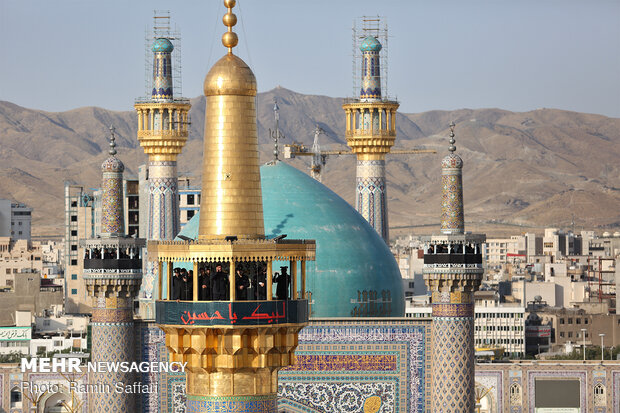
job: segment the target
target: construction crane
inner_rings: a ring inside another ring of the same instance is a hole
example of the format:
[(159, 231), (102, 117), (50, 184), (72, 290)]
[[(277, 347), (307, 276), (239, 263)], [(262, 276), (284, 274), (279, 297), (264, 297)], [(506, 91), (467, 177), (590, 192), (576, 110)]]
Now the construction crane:
[[(317, 124), (314, 131), (314, 139), (311, 149), (302, 144), (297, 143), (284, 145), (284, 155), (286, 159), (292, 159), (298, 156), (312, 156), (311, 160), (310, 171), (311, 177), (322, 183), (322, 173), (327, 161), (327, 156), (355, 155), (350, 149), (334, 150), (320, 150), (319, 136), (327, 133)], [(436, 153), (436, 150), (430, 149), (392, 149), (389, 153), (399, 155), (429, 153)]]

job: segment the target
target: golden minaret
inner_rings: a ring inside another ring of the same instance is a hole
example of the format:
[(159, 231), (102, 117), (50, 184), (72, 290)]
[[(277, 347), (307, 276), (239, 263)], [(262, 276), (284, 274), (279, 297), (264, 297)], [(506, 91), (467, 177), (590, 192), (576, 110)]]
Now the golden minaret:
[[(314, 260), (316, 247), (313, 240), (266, 239), (264, 232), (255, 106), (256, 80), (250, 68), (232, 52), (238, 41), (232, 29), (238, 18), (231, 12), (236, 0), (224, 0), (228, 11), (222, 20), (228, 29), (221, 40), (229, 52), (213, 66), (206, 77), (204, 85), (206, 100), (202, 193), (198, 240), (149, 242), (148, 258), (157, 261), (159, 268), (159, 298), (156, 303), (156, 322), (164, 330), (171, 361), (187, 362), (186, 373), (187, 412), (277, 412), (278, 369), (294, 364), (294, 351), (298, 343), (298, 333), (308, 322), (308, 302), (305, 295), (305, 265), (307, 260)], [(179, 278), (173, 279), (174, 262), (189, 262), (193, 264), (194, 278), (182, 284)], [(277, 279), (277, 299), (273, 297), (272, 274), (274, 260), (287, 267), (289, 278), (281, 274)], [(252, 288), (248, 291), (245, 276), (252, 281)], [(210, 275), (199, 275), (204, 271), (211, 271)]]

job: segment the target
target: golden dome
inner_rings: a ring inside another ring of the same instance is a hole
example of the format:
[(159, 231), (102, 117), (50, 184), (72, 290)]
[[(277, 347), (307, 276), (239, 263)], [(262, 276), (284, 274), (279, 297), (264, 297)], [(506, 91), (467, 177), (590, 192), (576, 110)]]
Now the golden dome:
[(244, 61), (235, 55), (228, 54), (215, 63), (206, 76), (204, 83), (204, 92), (205, 96), (225, 95), (232, 95), (255, 96), (257, 91), (256, 79), (252, 71)]

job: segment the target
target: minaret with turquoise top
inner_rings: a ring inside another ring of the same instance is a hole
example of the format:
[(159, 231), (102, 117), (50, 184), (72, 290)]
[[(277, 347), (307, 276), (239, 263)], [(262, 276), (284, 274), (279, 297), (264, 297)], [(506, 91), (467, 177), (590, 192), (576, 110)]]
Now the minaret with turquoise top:
[(378, 39), (371, 35), (363, 39), (360, 48), (362, 54), (361, 85), (359, 98), (350, 100), (343, 105), (346, 115), (346, 134), (347, 144), (357, 156), (356, 179), (356, 209), (382, 237), (385, 241), (389, 243), (387, 195), (386, 186), (385, 157), (389, 152), (394, 143), (396, 135), (395, 120), (399, 104), (395, 101), (384, 99), (381, 92), (381, 86), (380, 53), (382, 46)]
[[(153, 55), (152, 89), (149, 97), (137, 100), (134, 106), (138, 116), (138, 140), (148, 158), (148, 217), (146, 239), (151, 240), (172, 240), (180, 231), (180, 219), (177, 168), (177, 157), (181, 152), (188, 138), (189, 112), (191, 106), (188, 98), (173, 97), (172, 54), (174, 50), (173, 38), (155, 36), (151, 48)], [(157, 269), (148, 261), (140, 294), (140, 314), (143, 319), (154, 319), (154, 298), (157, 293)]]

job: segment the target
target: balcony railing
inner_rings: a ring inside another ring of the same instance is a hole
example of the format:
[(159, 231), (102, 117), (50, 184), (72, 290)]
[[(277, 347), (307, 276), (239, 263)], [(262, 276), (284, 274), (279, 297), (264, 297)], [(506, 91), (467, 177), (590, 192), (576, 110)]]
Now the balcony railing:
[(88, 259), (84, 259), (84, 269), (96, 269), (115, 270), (119, 270), (142, 269), (142, 259), (90, 259), (86, 258)]
[(461, 254), (457, 253), (449, 254), (440, 253), (436, 254), (424, 254), (424, 264), (482, 264), (482, 254)]

